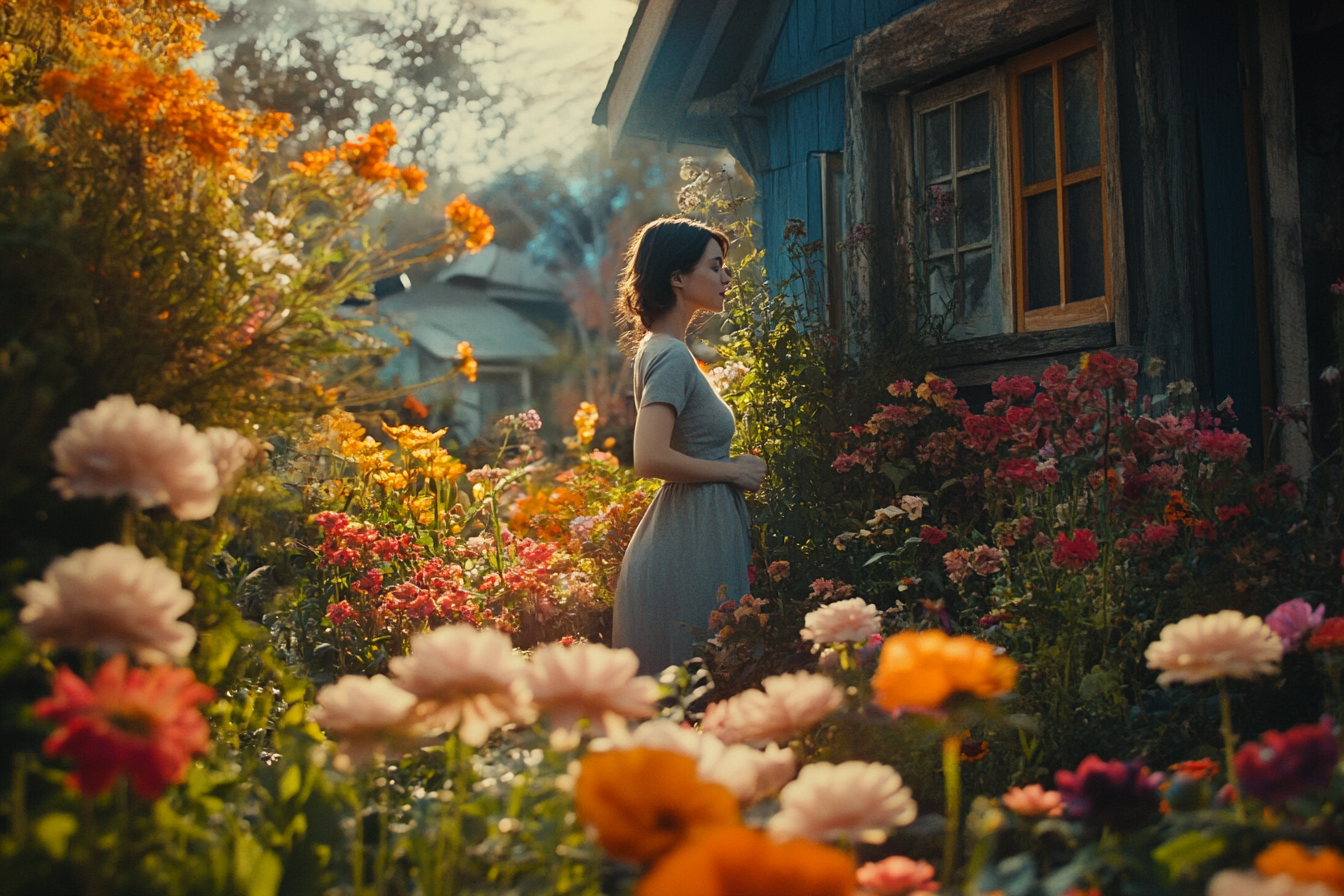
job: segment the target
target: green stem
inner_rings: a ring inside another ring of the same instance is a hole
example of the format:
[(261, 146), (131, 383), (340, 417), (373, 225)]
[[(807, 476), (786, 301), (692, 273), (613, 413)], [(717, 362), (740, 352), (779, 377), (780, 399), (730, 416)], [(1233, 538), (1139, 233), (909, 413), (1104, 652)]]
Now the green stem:
[(82, 843), (82, 860), (84, 876), (85, 896), (99, 896), (101, 889), (100, 863), (98, 854), (97, 833), (95, 822), (95, 797), (83, 794), (81, 801), (81, 814), (80, 835)]
[(946, 797), (946, 816), (943, 864), (941, 879), (942, 890), (950, 892), (955, 870), (960, 840), (961, 785), (960, 762), (962, 736), (958, 733), (946, 737), (943, 742), (942, 755)]
[(1224, 740), (1225, 758), (1228, 781), (1232, 786), (1235, 812), (1238, 823), (1245, 824), (1246, 818), (1240, 784), (1236, 774), (1234, 759), (1237, 737), (1232, 725), (1229, 693), (1225, 677), (1219, 675), (1217, 682), (1219, 689), (1220, 705), (1222, 718), (1221, 731)]
[(11, 791), (11, 833), (18, 848), (22, 848), (27, 838), (28, 830), (26, 803), (27, 754), (20, 752), (14, 755)]

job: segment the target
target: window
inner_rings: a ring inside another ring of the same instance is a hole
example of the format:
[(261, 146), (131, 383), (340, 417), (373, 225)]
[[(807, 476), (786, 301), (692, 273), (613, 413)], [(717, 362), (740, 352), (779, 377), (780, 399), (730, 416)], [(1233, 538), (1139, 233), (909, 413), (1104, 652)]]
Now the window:
[(1108, 323), (1113, 318), (1115, 298), (1112, 285), (1107, 163), (1102, 66), (1096, 28), (1087, 28), (990, 67), (909, 96), (896, 95), (891, 110), (908, 128), (896, 128), (894, 156), (910, 188), (908, 211), (919, 210), (908, 233), (917, 241), (916, 280), (927, 292), (929, 314), (942, 319), (944, 336), (953, 340)]
[(1095, 28), (1085, 30), (1014, 59), (1009, 63), (1009, 118), (1012, 132), (1016, 311), (1018, 329), (1025, 331), (1057, 328), (1109, 320), (1110, 314), (1108, 297), (1109, 263), (1106, 227), (1100, 66)]
[(996, 69), (974, 75), (919, 95), (912, 104), (914, 161), (918, 201), (926, 210), (918, 219), (917, 236), (923, 251), (920, 280), (927, 289), (930, 314), (943, 318), (943, 328), (950, 338), (963, 339), (1002, 333), (1012, 317), (1005, 300), (1010, 291), (1003, 278), (1003, 234), (1009, 229), (1004, 219), (1008, 204), (1003, 188), (1002, 70)]

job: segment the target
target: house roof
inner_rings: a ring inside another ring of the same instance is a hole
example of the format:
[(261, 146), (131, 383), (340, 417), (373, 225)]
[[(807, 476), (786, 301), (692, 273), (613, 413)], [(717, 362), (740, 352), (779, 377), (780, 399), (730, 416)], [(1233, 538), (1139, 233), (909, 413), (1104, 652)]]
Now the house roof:
[(410, 334), (413, 341), (438, 358), (449, 359), (457, 357), (457, 344), (461, 341), (470, 342), (476, 359), (483, 362), (530, 362), (553, 356), (557, 350), (541, 329), (523, 316), (491, 299), (484, 290), (431, 282), (379, 303), (380, 312), (398, 326)]
[(475, 253), (463, 256), (447, 267), (434, 278), (438, 283), (471, 282), (486, 290), (490, 298), (546, 302), (563, 302), (561, 285), (555, 277), (521, 253), (492, 243)]

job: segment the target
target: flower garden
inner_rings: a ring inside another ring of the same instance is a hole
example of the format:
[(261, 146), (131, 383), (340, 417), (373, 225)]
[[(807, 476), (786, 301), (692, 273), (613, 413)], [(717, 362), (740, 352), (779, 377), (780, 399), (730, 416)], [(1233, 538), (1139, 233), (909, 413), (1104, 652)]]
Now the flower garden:
[[(1001, 378), (974, 406), (926, 366), (918, 338), (887, 351), (815, 320), (805, 238), (794, 228), (783, 251), (796, 273), (768, 285), (739, 199), (710, 192), (720, 180), (688, 163), (682, 207), (732, 227), (739, 269), (711, 382), (738, 415), (740, 450), (761, 452), (771, 472), (751, 503), (755, 557), (750, 595), (719, 594), (694, 660), (648, 678), (632, 653), (607, 646), (620, 558), (659, 483), (640, 480), (611, 453), (603, 408), (582, 404), (562, 445), (545, 442), (535, 410), (500, 419), (475, 463), (395, 400), (367, 412), (367, 371), (387, 352), (334, 307), (412, 260), (480, 249), (494, 234), (487, 213), (460, 197), (433, 238), (393, 253), (359, 222), (374, 205), (416, 199), (426, 175), (391, 162), (396, 133), (389, 123), (281, 168), (267, 160), (289, 129), (282, 117), (225, 108), (184, 64), (210, 14), (199, 4), (141, 0), (106, 6), (14, 0), (0, 9), (0, 227), (7, 246), (0, 274), (31, 300), (14, 311), (0, 360), (0, 402), (13, 424), (0, 454), (4, 527), (0, 650), (5, 764), (0, 892), (114, 894), (798, 894), (1209, 894), (1344, 895), (1344, 785), (1335, 719), (1344, 711), (1344, 623), (1340, 456), (1323, 457), (1312, 471), (1252, 467), (1236, 408), (1206, 405), (1180, 380), (1158, 397), (1137, 394), (1139, 360), (1098, 352), (1030, 377)], [(1274, 427), (1306, 426), (1305, 408), (1273, 410)], [(461, 344), (457, 375), (477, 375), (471, 345)], [(856, 227), (845, 248), (862, 253), (868, 228)]]

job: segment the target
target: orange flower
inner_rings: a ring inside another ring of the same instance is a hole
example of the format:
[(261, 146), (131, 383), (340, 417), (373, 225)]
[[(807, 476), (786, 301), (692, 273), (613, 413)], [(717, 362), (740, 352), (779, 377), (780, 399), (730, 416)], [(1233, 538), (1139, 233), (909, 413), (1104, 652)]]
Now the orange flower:
[(303, 152), (302, 162), (290, 162), (289, 167), (293, 170), (309, 177), (315, 177), (323, 173), (330, 165), (336, 161), (338, 152), (337, 148), (327, 148), (320, 150)]
[(425, 191), (427, 184), (427, 173), (414, 165), (410, 165), (401, 169), (400, 173), (403, 187), (406, 193), (413, 195)]
[(594, 437), (597, 424), (599, 420), (599, 414), (595, 405), (585, 400), (580, 405), (573, 418), (579, 442), (586, 446)]
[(495, 234), (495, 229), (488, 215), (484, 210), (470, 202), (465, 195), (461, 194), (445, 207), (444, 213), (454, 231), (462, 231), (465, 235), (465, 247), (473, 253), (491, 242)]
[(423, 419), (428, 418), (429, 410), (425, 404), (413, 395), (408, 395), (403, 403), (403, 408), (416, 417)]
[(695, 759), (668, 751), (637, 748), (588, 754), (582, 761), (575, 792), (576, 812), (585, 825), (596, 827), (598, 842), (610, 856), (624, 861), (648, 862), (677, 847), (695, 829), (740, 825), (737, 799), (723, 786), (702, 782), (697, 776)]
[(877, 671), (872, 680), (876, 702), (889, 711), (906, 710), (939, 710), (952, 694), (965, 692), (984, 699), (1000, 696), (1013, 690), (1019, 665), (1008, 657), (996, 655), (993, 646), (968, 636), (949, 637), (941, 629), (921, 632), (904, 631), (890, 638), (884, 644)]
[(447, 428), (431, 432), (422, 427), (407, 425), (388, 426), (385, 422), (382, 426), (384, 433), (396, 441), (403, 450), (410, 451), (435, 443), (447, 433)]
[(846, 896), (854, 891), (856, 884), (854, 865), (850, 857), (837, 849), (803, 840), (778, 843), (761, 831), (744, 826), (713, 830), (694, 837), (668, 854), (649, 871), (636, 887), (635, 896), (778, 896)]
[(1331, 848), (1323, 848), (1313, 853), (1298, 843), (1287, 841), (1278, 841), (1273, 843), (1257, 856), (1255, 862), (1256, 869), (1264, 876), (1270, 878), (1284, 873), (1301, 883), (1320, 882), (1338, 891), (1344, 891), (1344, 856)]
[(461, 371), (467, 378), (469, 382), (476, 382), (478, 370), (478, 363), (475, 359), (473, 349), (469, 342), (465, 341), (460, 341), (457, 345), (457, 350), (461, 360)]
[(1193, 523), (1193, 518), (1189, 511), (1188, 505), (1182, 492), (1178, 491), (1172, 491), (1167, 505), (1164, 512), (1164, 519), (1166, 523), (1178, 523), (1188, 526)]
[(354, 141), (346, 141), (339, 149), (339, 157), (348, 163), (358, 176), (367, 181), (374, 182), (397, 179), (401, 177), (402, 171), (387, 161), (390, 149), (396, 142), (396, 130), (390, 121), (374, 124), (370, 129), (369, 134)]

